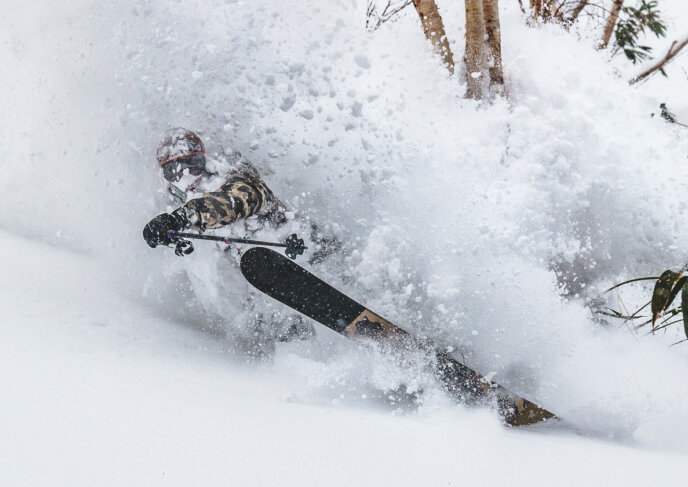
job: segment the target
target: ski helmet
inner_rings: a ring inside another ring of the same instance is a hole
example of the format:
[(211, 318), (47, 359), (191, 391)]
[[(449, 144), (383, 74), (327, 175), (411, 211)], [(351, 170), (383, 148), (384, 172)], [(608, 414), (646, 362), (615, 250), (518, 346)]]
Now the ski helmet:
[(184, 128), (175, 128), (166, 132), (157, 149), (157, 161), (163, 172), (163, 176), (169, 183), (176, 183), (186, 174), (196, 177), (200, 177), (206, 172), (205, 168), (206, 166), (205, 147), (199, 135), (194, 132)]

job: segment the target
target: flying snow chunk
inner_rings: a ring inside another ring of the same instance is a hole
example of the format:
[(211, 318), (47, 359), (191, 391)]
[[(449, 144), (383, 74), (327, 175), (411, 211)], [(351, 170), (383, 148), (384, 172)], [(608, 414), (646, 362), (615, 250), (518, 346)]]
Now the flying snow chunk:
[(312, 165), (318, 162), (319, 158), (320, 157), (316, 154), (311, 152), (309, 152), (307, 162), (306, 160), (305, 165)]
[(364, 69), (370, 69), (371, 65), (369, 59), (364, 55), (357, 55), (353, 57), (355, 61), (358, 66)]
[(299, 115), (304, 118), (308, 120), (312, 120), (314, 117), (314, 113), (312, 110), (308, 109), (304, 109), (299, 112)]
[(289, 66), (289, 72), (295, 74), (301, 74), (304, 72), (305, 68), (305, 63), (301, 62), (297, 62), (290, 65)]
[(282, 103), (279, 108), (283, 111), (286, 112), (290, 110), (294, 105), (296, 100), (296, 98), (292, 96), (288, 96), (284, 98), (283, 97)]
[(202, 76), (203, 78), (204, 73), (200, 71), (193, 71), (191, 74), (191, 76), (195, 79), (200, 79)]

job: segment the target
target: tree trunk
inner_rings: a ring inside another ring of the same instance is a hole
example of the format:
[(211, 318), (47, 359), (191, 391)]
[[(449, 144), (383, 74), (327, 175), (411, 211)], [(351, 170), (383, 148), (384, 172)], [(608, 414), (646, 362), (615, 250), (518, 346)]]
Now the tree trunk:
[(450, 73), (454, 74), (454, 62), (453, 57), (445, 31), (442, 19), (440, 15), (436, 4), (434, 0), (413, 0), (413, 3), (418, 13), (427, 39), (431, 41), (434, 52), (440, 55), (443, 63)]
[(482, 0), (465, 0), (466, 20), (466, 43), (465, 54), (466, 82), (467, 86), (466, 97), (476, 99), (481, 99), (483, 94), (483, 79), (482, 72), (485, 65), (485, 25), (483, 13), (483, 4)]
[(530, 4), (532, 11), (533, 18), (537, 19), (541, 17), (542, 11), (542, 0), (530, 0)]
[(614, 2), (609, 16), (607, 20), (601, 41), (598, 49), (605, 49), (608, 45), (619, 15), (624, 0), (614, 0)]
[(500, 90), (504, 83), (504, 78), (502, 66), (501, 43), (501, 34), (499, 17), (498, 0), (483, 0), (483, 12), (487, 37), (487, 42), (490, 64), (489, 72), (490, 78), (490, 88), (494, 91)]
[(571, 16), (568, 20), (569, 23), (572, 24), (575, 22), (582, 11), (588, 4), (588, 0), (580, 0), (579, 2), (574, 9)]
[(563, 7), (567, 4), (566, 0), (560, 0), (562, 1), (554, 0), (550, 0), (547, 2), (546, 13), (547, 17), (553, 19), (558, 22), (563, 23), (565, 22), (564, 16), (564, 12)]

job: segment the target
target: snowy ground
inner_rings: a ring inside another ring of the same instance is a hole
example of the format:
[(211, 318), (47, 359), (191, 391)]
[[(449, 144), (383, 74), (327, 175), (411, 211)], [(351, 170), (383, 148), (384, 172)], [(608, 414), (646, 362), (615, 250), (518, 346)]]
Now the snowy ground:
[(160, 317), (152, 308), (121, 295), (101, 277), (112, 271), (88, 256), (2, 233), (0, 239), (2, 310), (0, 353), (0, 432), (0, 483), (7, 486), (34, 485), (395, 485), (680, 485), (688, 471), (685, 454), (668, 451), (651, 451), (627, 441), (620, 442), (578, 434), (565, 425), (521, 430), (503, 428), (492, 413), (447, 406), (398, 415), (389, 408), (366, 405), (313, 404), (294, 399), (295, 380), (290, 370), (279, 366), (246, 364), (223, 341)]
[[(371, 35), (362, 28), (366, 2), (332, 0), (324, 8), (287, 0), (143, 2), (119, 6), (89, 0), (37, 1), (35, 9), (11, 0), (0, 36), (0, 61), (11, 68), (0, 89), (0, 125), (6, 145), (0, 169), (0, 469), (1, 485), (316, 485), (495, 485), (684, 485), (688, 466), (688, 346), (667, 347), (682, 336), (678, 326), (654, 337), (594, 322), (584, 302), (612, 283), (688, 263), (687, 130), (650, 117), (664, 101), (685, 123), (688, 113), (685, 53), (670, 66), (670, 76), (630, 88), (625, 81), (641, 70), (593, 50), (597, 33), (568, 33), (555, 26), (527, 27), (515, 2), (502, 2), (504, 60), (511, 101), (480, 108), (463, 98), (462, 76), (449, 80), (429, 49), (412, 10)], [(141, 226), (161, 209), (153, 152), (160, 134), (171, 125), (199, 129), (212, 153), (237, 148), (251, 158), (280, 197), (305, 218), (327, 223), (346, 243), (339, 260), (313, 270), (410, 331), (456, 348), (468, 363), (560, 415), (562, 423), (520, 430), (502, 428), (493, 412), (466, 410), (445, 398), (431, 379), (320, 328), (315, 342), (280, 345), (266, 360), (254, 360), (232, 341), (204, 331), (199, 301), (182, 302), (176, 283), (185, 266), (210, 267), (211, 249), (203, 247), (182, 262), (164, 249), (150, 250), (141, 239)], [(406, 412), (374, 395), (403, 381), (424, 388), (422, 407)], [(463, 20), (459, 2), (439, 1), (456, 59), (461, 58)], [(666, 1), (673, 19), (668, 40), (684, 35), (688, 11), (681, 0)], [(621, 295), (628, 306), (647, 298), (648, 287)]]

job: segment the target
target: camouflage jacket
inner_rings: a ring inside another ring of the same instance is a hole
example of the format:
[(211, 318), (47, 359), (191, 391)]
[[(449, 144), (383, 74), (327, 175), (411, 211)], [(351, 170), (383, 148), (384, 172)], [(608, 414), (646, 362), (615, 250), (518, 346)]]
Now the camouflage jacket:
[[(200, 196), (191, 198), (181, 206), (194, 229), (202, 232), (207, 229), (217, 229), (254, 215), (259, 219), (274, 226), (279, 226), (287, 221), (285, 207), (262, 180), (255, 169), (238, 155), (239, 163), (217, 190), (206, 192)], [(338, 238), (330, 233), (322, 233), (314, 223), (310, 223), (310, 239), (314, 244), (315, 250), (309, 260), (311, 264), (323, 261), (330, 255), (341, 250), (342, 244)], [(181, 203), (187, 199), (186, 194), (170, 191), (171, 198)]]
[(280, 203), (269, 188), (258, 176), (255, 172), (247, 170), (232, 173), (227, 179), (217, 190), (208, 192), (199, 197), (188, 200), (183, 206), (195, 229), (200, 231), (219, 228), (241, 219), (256, 215), (261, 216), (273, 223), (278, 224), (284, 221), (284, 211)]

